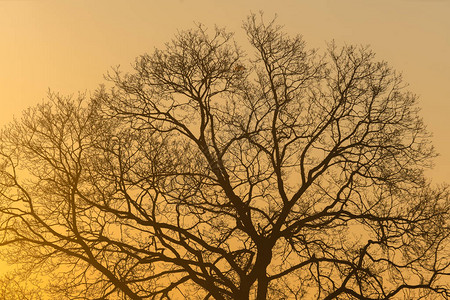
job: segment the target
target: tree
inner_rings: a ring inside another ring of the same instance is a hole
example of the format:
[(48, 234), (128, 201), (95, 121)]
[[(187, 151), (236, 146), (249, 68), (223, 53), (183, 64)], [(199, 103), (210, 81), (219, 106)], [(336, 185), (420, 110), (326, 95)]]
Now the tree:
[(57, 291), (69, 298), (134, 299), (378, 299), (450, 297), (449, 198), (447, 187), (432, 187), (423, 174), (435, 154), (415, 103), (417, 98), (405, 89), (401, 77), (384, 62), (378, 62), (368, 47), (337, 46), (332, 42), (324, 56), (307, 49), (301, 36), (288, 37), (274, 21), (266, 23), (253, 14), (243, 25), (255, 55), (248, 59), (225, 30), (216, 28), (211, 35), (203, 25), (180, 33), (162, 50), (137, 58), (133, 73), (122, 74), (117, 68), (107, 76), (113, 88), (101, 87), (90, 101), (81, 95), (75, 100), (50, 93), (49, 102), (31, 109), (1, 133), (1, 211), (2, 245), (12, 245), (15, 260), (28, 265), (45, 266), (63, 283)]
[(0, 276), (0, 299), (5, 300), (42, 300), (42, 292), (35, 286), (28, 286), (26, 280), (22, 280), (21, 276), (16, 274), (8, 274)]

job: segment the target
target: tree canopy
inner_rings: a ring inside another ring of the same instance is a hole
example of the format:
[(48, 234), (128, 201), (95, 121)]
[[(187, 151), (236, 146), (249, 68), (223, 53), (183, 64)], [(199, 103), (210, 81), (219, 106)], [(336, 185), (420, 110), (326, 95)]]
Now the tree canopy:
[(409, 299), (450, 297), (449, 196), (446, 186), (433, 187), (423, 174), (435, 154), (416, 105), (417, 97), (406, 89), (401, 77), (385, 61), (378, 61), (369, 47), (329, 44), (325, 52), (307, 48), (301, 36), (289, 37), (275, 21), (265, 22), (258, 15), (250, 15), (243, 25), (251, 50), (245, 51), (236, 45), (232, 34), (221, 28), (208, 29), (202, 25), (178, 33), (165, 47), (136, 58), (133, 72), (123, 73), (116, 68), (106, 76), (111, 87), (103, 86), (90, 98), (83, 94), (75, 98), (50, 93), (49, 101), (27, 110), (22, 118), (3, 128), (0, 134), (0, 245), (6, 247), (9, 259), (33, 268), (45, 268), (58, 284), (52, 285), (52, 292), (71, 299)]

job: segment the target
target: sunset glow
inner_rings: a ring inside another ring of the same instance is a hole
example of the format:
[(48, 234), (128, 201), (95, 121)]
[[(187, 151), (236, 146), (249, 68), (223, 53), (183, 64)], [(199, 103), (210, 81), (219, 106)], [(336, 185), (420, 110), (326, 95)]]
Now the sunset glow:
[[(418, 96), (418, 106), (428, 131), (432, 132), (432, 142), (439, 156), (434, 160), (434, 167), (425, 173), (435, 185), (450, 181), (450, 1), (398, 0), (363, 1), (359, 0), (277, 1), (244, 1), (172, 0), (168, 1), (70, 0), (5, 0), (0, 2), (0, 125), (4, 126), (16, 119), (20, 119), (24, 110), (46, 101), (49, 94), (72, 95), (74, 99), (81, 93), (85, 93), (87, 99), (94, 96), (103, 84), (112, 85), (105, 81), (105, 76), (118, 66), (125, 72), (132, 70), (136, 58), (157, 48), (162, 48), (180, 31), (195, 27), (199, 23), (210, 29), (217, 25), (235, 33), (234, 40), (246, 51), (248, 46), (247, 37), (241, 26), (249, 14), (263, 12), (265, 20), (270, 20), (276, 16), (277, 23), (283, 25), (283, 30), (291, 35), (300, 34), (306, 42), (308, 48), (317, 48), (320, 54), (334, 41), (338, 46), (348, 45), (367, 46), (376, 54), (376, 60), (386, 61), (392, 68), (401, 74), (410, 91)], [(0, 257), (0, 276), (13, 269)], [(248, 71), (242, 65), (238, 65), (233, 71), (235, 76)]]

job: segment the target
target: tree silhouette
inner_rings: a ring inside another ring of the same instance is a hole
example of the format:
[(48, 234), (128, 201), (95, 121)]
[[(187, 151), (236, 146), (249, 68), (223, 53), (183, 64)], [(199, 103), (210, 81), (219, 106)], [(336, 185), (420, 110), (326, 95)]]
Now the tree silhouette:
[(415, 103), (417, 98), (405, 89), (401, 77), (384, 62), (378, 62), (369, 48), (330, 44), (324, 55), (308, 49), (300, 36), (288, 37), (274, 21), (266, 23), (253, 14), (243, 25), (253, 52), (247, 56), (234, 42), (231, 34), (220, 28), (209, 31), (203, 26), (181, 32), (163, 49), (137, 58), (133, 72), (124, 74), (116, 69), (107, 76), (113, 88), (101, 87), (89, 101), (83, 94), (74, 100), (50, 93), (50, 101), (27, 111), (22, 119), (4, 128), (1, 134), (1, 189), (0, 216), (2, 235), (1, 244), (12, 248), (10, 259), (27, 265), (46, 266), (58, 281), (58, 293), (74, 299), (414, 299), (450, 296), (449, 197), (446, 187), (432, 187), (422, 174), (435, 155)]
[(42, 292), (35, 286), (31, 286), (27, 285), (27, 281), (22, 279), (20, 275), (9, 273), (10, 274), (5, 274), (0, 277), (0, 299), (5, 300), (19, 300), (17, 299), (26, 300), (42, 300)]

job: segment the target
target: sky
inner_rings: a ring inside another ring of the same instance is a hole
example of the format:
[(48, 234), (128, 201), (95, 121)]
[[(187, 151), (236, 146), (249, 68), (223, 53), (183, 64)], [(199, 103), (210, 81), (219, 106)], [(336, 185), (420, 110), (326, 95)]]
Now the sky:
[(248, 0), (97, 0), (0, 0), (0, 126), (10, 122), (14, 116), (19, 117), (23, 110), (45, 100), (48, 89), (66, 95), (92, 92), (104, 81), (103, 75), (114, 66), (121, 65), (124, 69), (129, 68), (137, 56), (161, 47), (179, 30), (187, 29), (199, 22), (211, 27), (216, 24), (236, 33), (236, 38), (239, 42), (244, 41), (242, 22), (249, 13), (263, 11), (268, 20), (277, 14), (278, 23), (285, 26), (285, 30), (292, 35), (300, 33), (310, 47), (324, 49), (329, 41), (335, 40), (339, 44), (370, 45), (379, 60), (385, 60), (395, 69), (402, 73), (409, 90), (419, 96), (422, 117), (433, 135), (433, 142), (440, 156), (435, 160), (435, 168), (426, 173), (437, 183), (450, 182), (450, 20), (450, 0)]

